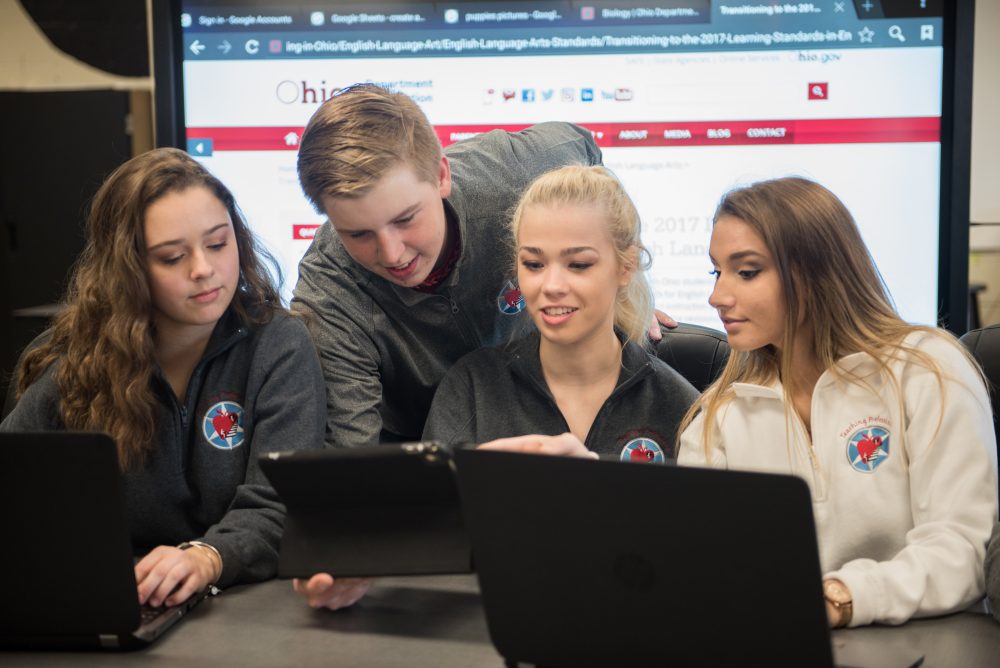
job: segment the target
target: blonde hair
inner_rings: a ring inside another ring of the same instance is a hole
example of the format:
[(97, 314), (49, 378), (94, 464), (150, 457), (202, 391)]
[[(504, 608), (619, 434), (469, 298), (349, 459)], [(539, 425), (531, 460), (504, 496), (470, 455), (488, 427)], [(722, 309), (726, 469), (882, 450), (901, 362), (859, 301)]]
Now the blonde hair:
[(546, 173), (538, 177), (523, 194), (512, 217), (511, 228), (515, 245), (522, 216), (527, 208), (537, 206), (557, 207), (567, 205), (583, 205), (597, 207), (605, 216), (619, 266), (633, 268), (631, 280), (627, 286), (619, 290), (615, 304), (614, 324), (628, 339), (644, 345), (653, 314), (653, 301), (651, 291), (644, 272), (650, 266), (650, 255), (641, 240), (641, 224), (637, 210), (621, 183), (608, 169), (600, 166), (569, 165)]
[(433, 127), (416, 103), (403, 93), (393, 92), (372, 84), (359, 84), (345, 89), (324, 102), (310, 119), (301, 138), (297, 166), (300, 183), (305, 195), (319, 212), (323, 211), (322, 201), (324, 197), (341, 197), (354, 198), (363, 196), (389, 171), (401, 164), (411, 166), (421, 181), (437, 183), (442, 148)]
[(138, 469), (154, 441), (158, 403), (152, 384), (155, 367), (153, 308), (148, 281), (144, 224), (147, 209), (165, 195), (204, 186), (225, 206), (232, 221), (239, 258), (239, 282), (231, 305), (243, 322), (266, 323), (282, 305), (273, 279), (262, 260), (274, 260), (261, 248), (247, 226), (228, 188), (184, 151), (164, 147), (139, 155), (115, 169), (96, 193), (87, 219), (87, 241), (71, 276), (65, 308), (55, 320), (49, 340), (25, 354), (18, 371), (18, 397), (54, 363), (60, 362), (53, 377), (59, 390), (61, 416), (66, 428), (87, 431), (106, 431), (116, 440), (122, 470)]
[(772, 257), (779, 277), (785, 309), (784, 331), (780, 348), (770, 345), (752, 351), (732, 352), (721, 374), (686, 415), (677, 433), (682, 433), (700, 411), (706, 412), (702, 438), (706, 457), (710, 457), (710, 428), (721, 407), (732, 398), (732, 383), (770, 384), (782, 380), (787, 415), (795, 388), (792, 366), (797, 325), (805, 319), (812, 331), (812, 351), (820, 367), (849, 382), (870, 387), (866, 380), (836, 365), (836, 360), (853, 353), (865, 353), (875, 360), (880, 374), (891, 382), (902, 412), (904, 402), (898, 379), (889, 366), (894, 361), (910, 360), (934, 373), (943, 391), (943, 375), (933, 358), (903, 341), (911, 333), (922, 331), (948, 339), (977, 370), (979, 366), (953, 336), (936, 328), (911, 325), (900, 318), (853, 217), (841, 200), (823, 186), (802, 178), (788, 177), (758, 183), (726, 193), (719, 205), (713, 220), (729, 215), (745, 223), (760, 236)]

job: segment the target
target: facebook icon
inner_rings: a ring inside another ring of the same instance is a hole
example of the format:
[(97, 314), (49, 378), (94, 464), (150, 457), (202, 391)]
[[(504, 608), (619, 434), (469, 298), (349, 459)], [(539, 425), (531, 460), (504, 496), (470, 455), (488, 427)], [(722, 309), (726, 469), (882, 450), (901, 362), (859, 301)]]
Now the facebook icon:
[(535, 102), (535, 90), (532, 88), (522, 89), (522, 102), (529, 103)]

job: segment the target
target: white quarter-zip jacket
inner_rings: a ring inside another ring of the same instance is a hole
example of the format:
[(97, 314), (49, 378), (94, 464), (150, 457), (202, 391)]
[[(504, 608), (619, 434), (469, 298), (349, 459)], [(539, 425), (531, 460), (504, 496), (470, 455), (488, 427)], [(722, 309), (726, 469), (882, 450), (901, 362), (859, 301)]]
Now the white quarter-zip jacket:
[(702, 442), (704, 414), (699, 415), (682, 436), (678, 464), (793, 474), (803, 477), (811, 489), (823, 577), (840, 579), (850, 589), (853, 599), (852, 627), (872, 623), (901, 624), (912, 617), (938, 615), (962, 609), (984, 595), (983, 557), (992, 526), (997, 517), (997, 454), (990, 401), (978, 372), (946, 334), (915, 332), (905, 342), (930, 357), (939, 367), (943, 381), (908, 354), (889, 364), (903, 394), (902, 408), (893, 381), (878, 372), (876, 361), (863, 352), (839, 359), (837, 366), (861, 378), (864, 384), (840, 379), (828, 370), (817, 381), (811, 401), (811, 440), (797, 414), (786, 409), (781, 385), (733, 384), (732, 399), (718, 411), (710, 435), (711, 448), (708, 462)]

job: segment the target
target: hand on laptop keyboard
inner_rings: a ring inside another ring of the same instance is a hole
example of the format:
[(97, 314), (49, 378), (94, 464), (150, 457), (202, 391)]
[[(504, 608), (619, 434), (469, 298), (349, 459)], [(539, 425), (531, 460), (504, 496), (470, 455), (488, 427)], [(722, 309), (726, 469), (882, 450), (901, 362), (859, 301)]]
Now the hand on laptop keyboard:
[(149, 552), (135, 567), (135, 575), (138, 586), (139, 603), (152, 606), (168, 605), (178, 605), (216, 581), (221, 574), (221, 564), (207, 549), (192, 549), (182, 550), (176, 547), (162, 545)]

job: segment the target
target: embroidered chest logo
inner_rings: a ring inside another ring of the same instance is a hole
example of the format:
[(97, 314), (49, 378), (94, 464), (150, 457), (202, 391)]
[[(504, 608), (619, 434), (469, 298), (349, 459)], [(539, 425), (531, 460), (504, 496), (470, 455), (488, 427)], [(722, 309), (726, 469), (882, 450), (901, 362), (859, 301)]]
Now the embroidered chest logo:
[(242, 445), (245, 437), (244, 429), (242, 424), (243, 408), (238, 404), (232, 401), (221, 401), (211, 406), (206, 412), (203, 419), (203, 433), (205, 438), (213, 447), (224, 450), (232, 450)]
[(506, 282), (497, 297), (496, 301), (499, 311), (506, 315), (515, 315), (521, 312), (525, 307), (525, 301), (519, 288), (513, 279)]
[(664, 452), (657, 442), (647, 437), (635, 438), (627, 442), (621, 451), (620, 457), (620, 461), (646, 463), (657, 463), (662, 464), (665, 460)]
[(870, 473), (888, 459), (890, 452), (890, 434), (887, 429), (880, 427), (864, 427), (855, 431), (849, 438), (847, 444), (847, 457), (850, 464), (855, 470), (865, 473)]

